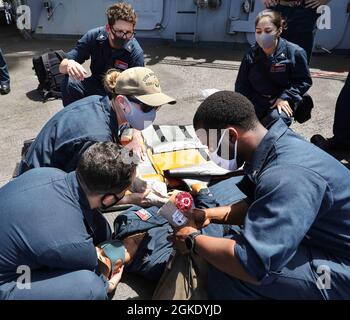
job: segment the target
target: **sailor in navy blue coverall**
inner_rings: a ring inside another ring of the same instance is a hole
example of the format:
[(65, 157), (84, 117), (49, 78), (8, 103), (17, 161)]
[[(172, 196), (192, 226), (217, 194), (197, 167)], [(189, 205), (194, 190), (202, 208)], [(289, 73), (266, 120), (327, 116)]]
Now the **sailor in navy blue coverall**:
[(144, 66), (144, 60), (143, 51), (138, 42), (133, 36), (125, 42), (121, 48), (115, 49), (111, 47), (108, 33), (105, 26), (88, 31), (79, 41), (74, 49), (68, 52), (67, 59), (76, 61), (81, 64), (91, 58), (91, 76), (81, 81), (68, 76), (65, 77), (62, 84), (62, 95), (63, 105), (66, 106), (75, 101), (91, 95), (106, 95), (107, 93), (103, 85), (103, 77), (108, 70), (112, 68), (122, 71), (133, 67)]
[[(211, 298), (222, 299), (349, 299), (350, 273), (350, 186), (350, 171), (336, 160), (289, 130), (283, 122), (280, 120), (273, 125), (256, 151), (250, 164), (246, 164), (245, 171), (255, 186), (255, 191), (248, 200), (250, 205), (241, 234), (232, 234), (230, 237), (236, 240), (235, 252), (243, 267), (261, 283), (258, 287), (232, 278), (214, 268), (209, 277), (209, 291)], [(327, 279), (327, 275), (330, 279), (330, 288)]]
[(266, 56), (263, 50), (257, 45), (250, 50), (244, 57), (240, 67), (235, 86), (235, 91), (240, 93), (247, 97), (254, 105), (258, 117), (265, 126), (281, 117), (288, 125), (292, 124), (292, 118), (282, 111), (280, 115), (276, 108), (272, 109), (271, 108), (278, 98), (288, 101), (291, 108), (295, 111), (303, 99), (303, 95), (308, 91), (312, 84), (305, 51), (297, 45), (289, 42), (282, 38), (280, 38), (275, 52), (270, 57)]
[[(193, 249), (195, 253), (207, 260), (212, 266), (208, 276), (209, 286), (209, 298), (216, 299), (350, 299), (350, 171), (342, 164), (289, 129), (281, 119), (277, 121), (267, 130), (257, 121), (252, 104), (242, 95), (228, 91), (221, 91), (210, 96), (201, 105), (194, 116), (194, 126), (201, 141), (215, 150), (216, 155), (211, 155), (214, 162), (218, 163), (218, 156), (237, 163), (236, 167), (245, 162), (244, 171), (253, 188), (247, 198), (230, 207), (207, 209), (200, 213), (199, 220), (217, 224), (226, 224), (243, 227), (221, 239), (200, 235), (196, 236)], [(224, 131), (227, 139), (224, 143), (229, 146), (229, 155), (221, 154), (213, 139), (208, 139), (203, 133), (211, 130), (218, 130), (220, 141)], [(175, 233), (176, 246), (181, 247), (189, 235), (196, 233), (196, 228), (184, 227)], [(192, 213), (195, 220), (198, 211)]]
[(116, 115), (112, 107), (108, 96), (103, 97), (99, 96), (91, 96), (79, 101), (60, 111), (52, 118), (48, 121), (29, 148), (19, 167), (19, 175), (30, 169), (42, 167), (52, 167), (60, 169), (66, 172), (70, 172), (75, 170), (81, 156), (88, 147), (97, 142), (109, 141), (118, 142), (119, 128)]
[[(67, 172), (75, 170), (80, 157), (85, 150), (94, 143), (107, 141), (118, 142), (120, 131), (127, 125), (138, 130), (133, 130), (132, 141), (128, 144), (128, 148), (133, 150), (137, 156), (143, 144), (140, 131), (152, 124), (156, 117), (156, 112), (162, 104), (175, 103), (175, 100), (161, 92), (159, 81), (152, 70), (144, 67), (134, 67), (119, 73), (116, 85), (118, 93), (114, 92), (111, 100), (106, 96), (90, 96), (73, 103), (59, 112), (51, 118), (41, 131), (26, 153), (19, 169), (19, 175), (32, 168), (43, 167), (54, 167)], [(141, 99), (149, 99), (149, 104), (143, 103)]]
[[(0, 299), (55, 299), (107, 299), (107, 293), (112, 291), (118, 283), (111, 285), (105, 277), (99, 273), (96, 248), (102, 242), (110, 240), (112, 235), (109, 225), (98, 209), (114, 205), (125, 193), (132, 183), (136, 172), (136, 164), (124, 163), (123, 150), (119, 145), (108, 142), (94, 144), (88, 149), (81, 158), (76, 171), (69, 173), (53, 168), (39, 168), (31, 170), (11, 181), (0, 189)], [(113, 275), (110, 280), (116, 280)], [(23, 288), (23, 283), (29, 286)], [(28, 273), (22, 275), (23, 270)]]
[[(108, 282), (104, 277), (96, 274), (97, 268), (97, 257), (95, 245), (110, 238), (111, 234), (110, 230), (98, 228), (94, 222), (101, 214), (95, 210), (91, 210), (88, 201), (77, 180), (75, 172), (68, 173), (52, 168), (38, 168), (30, 171), (12, 181), (0, 189), (0, 248), (0, 299), (35, 299), (105, 299), (107, 295)], [(15, 272), (19, 266), (28, 266), (31, 271), (31, 290), (21, 289), (17, 284), (17, 280), (20, 275)]]

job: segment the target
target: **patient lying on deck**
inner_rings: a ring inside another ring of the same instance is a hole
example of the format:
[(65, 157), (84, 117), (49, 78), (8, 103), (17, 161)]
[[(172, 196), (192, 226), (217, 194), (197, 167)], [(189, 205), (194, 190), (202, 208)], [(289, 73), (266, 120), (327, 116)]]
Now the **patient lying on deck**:
[[(113, 240), (107, 242), (100, 245), (97, 249), (100, 272), (110, 279), (113, 274), (117, 273), (121, 267), (125, 265), (125, 271), (131, 273), (137, 274), (156, 283), (160, 278), (163, 272), (173, 250), (173, 245), (166, 239), (173, 233), (173, 229), (166, 219), (158, 214), (159, 207), (153, 206), (147, 209), (138, 206), (134, 206), (118, 216), (114, 222), (114, 229)], [(217, 206), (217, 202), (207, 187), (204, 187), (199, 190), (195, 190), (194, 195), (194, 200), (196, 208), (205, 208)], [(212, 225), (202, 230), (204, 233), (211, 236), (223, 237), (223, 230), (221, 226)]]

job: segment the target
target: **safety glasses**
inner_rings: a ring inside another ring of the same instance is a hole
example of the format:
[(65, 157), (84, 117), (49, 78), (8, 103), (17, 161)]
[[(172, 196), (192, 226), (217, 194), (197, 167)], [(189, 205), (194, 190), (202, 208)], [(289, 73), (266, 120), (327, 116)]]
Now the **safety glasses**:
[(114, 30), (110, 25), (109, 28), (112, 34), (116, 37), (130, 39), (136, 35), (137, 34), (133, 31), (126, 31), (126, 32), (122, 30)]
[(157, 111), (159, 110), (161, 106), (152, 106), (145, 104), (139, 100), (133, 97), (128, 96), (128, 100), (137, 104), (140, 105), (142, 112), (147, 113), (153, 110)]

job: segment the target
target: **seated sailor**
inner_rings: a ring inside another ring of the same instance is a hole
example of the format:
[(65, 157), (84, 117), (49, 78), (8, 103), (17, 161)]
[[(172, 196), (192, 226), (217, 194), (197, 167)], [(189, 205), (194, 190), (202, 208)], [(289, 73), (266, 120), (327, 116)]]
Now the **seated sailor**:
[[(256, 43), (243, 58), (236, 81), (235, 87), (235, 91), (240, 93), (247, 97), (253, 104), (259, 120), (266, 126), (281, 118), (288, 125), (292, 124), (293, 117), (305, 110), (311, 113), (312, 101), (310, 96), (304, 96), (306, 92), (310, 89), (312, 82), (308, 65), (307, 57), (304, 49), (293, 43), (287, 41), (280, 36), (285, 27), (284, 22), (279, 13), (271, 10), (264, 10), (256, 17)], [(297, 120), (306, 117), (306, 116), (296, 118)], [(305, 122), (307, 118), (303, 120)]]

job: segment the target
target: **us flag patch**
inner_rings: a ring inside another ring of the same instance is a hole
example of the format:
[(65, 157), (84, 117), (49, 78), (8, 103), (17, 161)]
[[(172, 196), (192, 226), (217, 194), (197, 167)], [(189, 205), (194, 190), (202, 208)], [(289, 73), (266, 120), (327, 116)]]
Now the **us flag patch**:
[(145, 221), (149, 220), (152, 216), (148, 211), (144, 209), (141, 209), (135, 212), (135, 213), (141, 220)]
[(116, 60), (114, 64), (115, 68), (122, 70), (124, 70), (128, 69), (128, 64), (125, 62), (120, 60)]
[(277, 63), (273, 65), (272, 64), (270, 72), (275, 73), (277, 73), (286, 72), (287, 66), (284, 64), (279, 64)]

